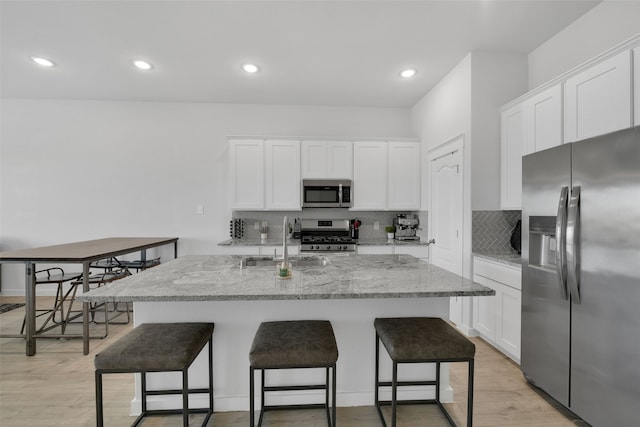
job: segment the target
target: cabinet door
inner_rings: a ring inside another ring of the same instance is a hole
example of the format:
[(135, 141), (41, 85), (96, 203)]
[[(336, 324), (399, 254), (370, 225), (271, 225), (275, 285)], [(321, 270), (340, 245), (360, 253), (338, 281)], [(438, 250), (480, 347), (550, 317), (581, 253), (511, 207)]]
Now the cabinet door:
[(420, 181), (421, 173), (420, 169), (421, 149), (420, 143), (414, 142), (388, 142), (388, 209), (393, 210), (420, 210)]
[(230, 208), (240, 210), (262, 210), (264, 207), (264, 144), (263, 140), (232, 140), (229, 145), (229, 178), (230, 184), (229, 186)]
[(496, 344), (501, 348), (519, 363), (520, 359), (521, 335), (521, 292), (508, 286), (500, 285), (500, 293), (496, 292), (497, 296), (496, 302), (497, 302), (496, 312), (497, 316), (496, 327)]
[(301, 141), (301, 168), (302, 178), (327, 178), (328, 161), (327, 150), (327, 142), (323, 141)]
[(625, 51), (590, 68), (569, 79), (565, 83), (565, 142), (572, 142), (626, 128), (631, 127), (632, 120), (631, 111), (631, 51)]
[(382, 210), (386, 209), (387, 203), (386, 197), (387, 193), (387, 143), (378, 141), (367, 142), (363, 141), (356, 141), (354, 144), (354, 159), (353, 198), (353, 205), (352, 210)]
[(528, 151), (525, 154), (536, 152), (562, 144), (562, 90), (561, 85), (557, 85), (542, 92), (527, 100), (527, 118), (526, 122)]
[[(473, 326), (484, 338), (493, 343), (496, 337), (496, 303), (498, 291), (496, 291), (496, 296), (486, 296), (474, 298)], [(495, 282), (484, 277), (476, 275), (474, 275), (474, 281), (491, 288), (495, 290)]]
[(636, 47), (633, 51), (634, 65), (633, 67), (634, 71), (634, 114), (635, 116), (634, 123), (635, 127), (640, 125), (640, 47)]
[(353, 143), (350, 141), (333, 141), (328, 143), (327, 144), (327, 173), (326, 177), (338, 179), (352, 179), (353, 173)]
[(289, 141), (267, 140), (265, 144), (265, 207), (269, 210), (301, 210), (300, 148), (300, 143), (297, 141)]
[(522, 172), (521, 159), (526, 146), (526, 107), (524, 103), (520, 103), (506, 110), (501, 113), (501, 209), (506, 210), (517, 210), (521, 209), (522, 178)]

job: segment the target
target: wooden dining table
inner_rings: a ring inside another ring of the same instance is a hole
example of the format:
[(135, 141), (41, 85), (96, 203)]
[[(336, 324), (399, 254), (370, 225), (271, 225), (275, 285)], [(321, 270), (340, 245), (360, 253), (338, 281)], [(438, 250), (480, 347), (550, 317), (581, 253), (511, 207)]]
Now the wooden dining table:
[[(142, 261), (146, 260), (146, 250), (152, 248), (170, 244), (174, 244), (174, 257), (177, 257), (177, 237), (112, 237), (100, 239), (24, 249), (6, 251), (0, 252), (0, 263), (25, 263), (25, 322), (26, 356), (32, 356), (36, 354), (36, 297), (35, 286), (36, 282), (35, 269), (36, 263), (83, 264), (83, 292), (89, 291), (90, 264), (95, 261), (140, 251)], [(89, 354), (89, 302), (83, 302), (82, 326), (83, 354)], [(0, 337), (14, 337), (23, 335), (0, 335)]]

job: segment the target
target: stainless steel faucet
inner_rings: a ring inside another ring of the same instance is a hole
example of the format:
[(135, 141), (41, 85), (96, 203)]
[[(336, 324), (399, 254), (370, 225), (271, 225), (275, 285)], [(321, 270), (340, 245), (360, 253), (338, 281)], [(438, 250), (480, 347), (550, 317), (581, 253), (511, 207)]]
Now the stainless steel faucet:
[(284, 267), (287, 268), (289, 267), (288, 258), (288, 247), (287, 240), (288, 222), (288, 218), (285, 214), (283, 222), (283, 259)]
[(288, 244), (287, 240), (288, 222), (288, 218), (285, 214), (283, 222), (283, 253), (282, 258), (277, 258), (277, 254), (274, 248), (274, 261), (278, 261), (282, 260), (285, 264), (285, 268), (289, 268), (288, 255)]

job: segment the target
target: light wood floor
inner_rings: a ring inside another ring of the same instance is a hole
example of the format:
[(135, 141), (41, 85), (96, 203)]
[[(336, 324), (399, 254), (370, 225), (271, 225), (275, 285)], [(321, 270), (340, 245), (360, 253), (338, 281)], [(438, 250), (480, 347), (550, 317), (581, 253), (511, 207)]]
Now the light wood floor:
[[(93, 358), (101, 349), (131, 329), (131, 324), (111, 327), (108, 338), (91, 340), (91, 353), (83, 357), (81, 340), (38, 339), (37, 354), (32, 357), (25, 356), (24, 339), (0, 339), (0, 427), (29, 426), (66, 427), (95, 425), (95, 403)], [(572, 415), (544, 397), (526, 383), (517, 365), (481, 340), (473, 337), (477, 349), (476, 358), (474, 409), (474, 426), (543, 426), (547, 427), (586, 426), (583, 422), (574, 419)], [(105, 426), (129, 426), (134, 418), (128, 416), (134, 385), (132, 374), (113, 374), (104, 376), (105, 410)], [(268, 427), (306, 426), (304, 427), (326, 426), (326, 420), (321, 410), (271, 412), (267, 414), (263, 426)], [(398, 427), (447, 425), (435, 407), (427, 406), (404, 406), (399, 409)], [(467, 364), (452, 364), (450, 379), (456, 393), (456, 404), (447, 405), (458, 425), (465, 425)], [(374, 427), (380, 425), (375, 407), (360, 407), (338, 408), (338, 426), (343, 427)], [(225, 412), (215, 414), (208, 426), (244, 427), (248, 426), (248, 412)], [(15, 333), (19, 330), (25, 311), (21, 308), (0, 315), (0, 333)], [(180, 417), (151, 417), (144, 421), (143, 426), (181, 426)], [(0, 298), (1, 303), (20, 302), (20, 298)], [(201, 416), (193, 415), (192, 419), (195, 423)], [(44, 305), (47, 298), (41, 298), (40, 302)], [(349, 369), (340, 365), (338, 369)]]

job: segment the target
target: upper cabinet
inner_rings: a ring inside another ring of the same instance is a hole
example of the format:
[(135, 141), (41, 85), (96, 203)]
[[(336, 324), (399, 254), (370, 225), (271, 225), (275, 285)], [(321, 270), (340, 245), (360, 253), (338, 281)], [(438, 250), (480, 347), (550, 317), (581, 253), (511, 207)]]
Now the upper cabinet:
[(302, 141), (301, 146), (301, 167), (302, 178), (320, 178), (351, 179), (353, 175), (353, 143), (350, 141)]
[(640, 36), (636, 36), (602, 55), (506, 105), (501, 110), (501, 209), (521, 209), (521, 156), (547, 149), (565, 143), (577, 141), (640, 124), (640, 40)]
[(381, 141), (355, 141), (353, 148), (354, 161), (352, 194), (352, 210), (385, 210), (387, 207), (387, 177), (388, 173), (387, 164), (387, 142)]
[(527, 144), (527, 151), (522, 154), (525, 155), (563, 144), (562, 143), (562, 86), (557, 84), (533, 96), (526, 101), (527, 114), (526, 118), (527, 124), (526, 128)]
[(565, 142), (571, 142), (607, 133), (632, 126), (631, 108), (632, 104), (631, 79), (631, 51), (626, 50), (583, 71), (568, 79), (565, 83)]
[(265, 145), (265, 208), (269, 210), (301, 210), (301, 205), (300, 150), (300, 143), (297, 141), (266, 140)]
[(261, 139), (248, 139), (244, 140), (232, 140), (229, 145), (229, 186), (230, 208), (238, 210), (262, 210), (264, 207), (264, 141)]
[(265, 140), (259, 139), (235, 139), (230, 141), (229, 148), (229, 174), (230, 208), (236, 210), (301, 210), (300, 193), (300, 143), (296, 141)]
[(421, 151), (421, 147), (420, 143), (414, 142), (388, 142), (388, 209), (393, 210), (416, 210), (420, 209), (420, 203)]
[(353, 204), (352, 210), (420, 210), (420, 172), (421, 146), (419, 142), (355, 141), (354, 147)]
[(505, 210), (512, 209), (520, 209), (521, 203), (522, 168), (521, 163), (521, 156), (527, 151), (526, 106), (525, 102), (513, 106), (508, 109), (501, 112), (501, 159), (500, 163), (501, 167), (501, 209)]

